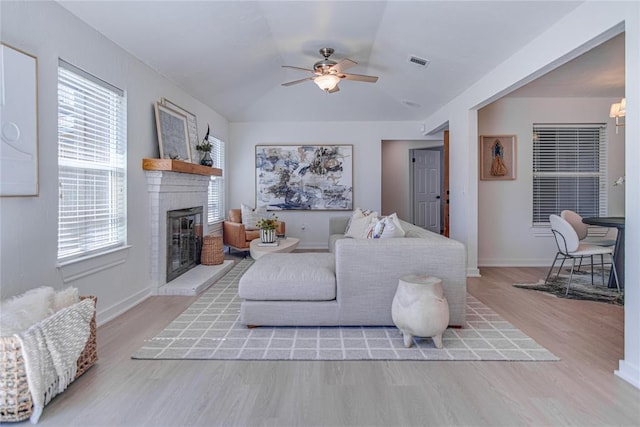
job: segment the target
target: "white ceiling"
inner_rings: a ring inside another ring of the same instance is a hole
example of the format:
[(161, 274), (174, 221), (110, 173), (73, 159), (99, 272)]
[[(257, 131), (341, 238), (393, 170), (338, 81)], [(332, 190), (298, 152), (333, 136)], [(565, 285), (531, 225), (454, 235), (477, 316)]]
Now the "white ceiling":
[[(422, 120), (445, 104), (581, 3), (570, 1), (307, 1), (65, 1), (59, 1), (63, 6), (142, 61), (233, 122), (252, 121), (397, 121)], [(349, 72), (380, 76), (376, 84), (342, 80), (338, 93), (324, 94), (311, 81), (284, 88), (281, 83), (307, 77), (303, 71), (283, 69), (282, 64), (309, 68), (321, 58), (318, 49), (331, 46), (336, 52), (332, 59), (347, 57), (358, 62)], [(430, 60), (427, 69), (418, 67), (407, 60), (411, 54)], [(573, 78), (575, 71), (568, 70), (561, 79)], [(524, 88), (521, 96), (531, 96)], [(558, 85), (557, 81), (549, 80), (549, 85)]]

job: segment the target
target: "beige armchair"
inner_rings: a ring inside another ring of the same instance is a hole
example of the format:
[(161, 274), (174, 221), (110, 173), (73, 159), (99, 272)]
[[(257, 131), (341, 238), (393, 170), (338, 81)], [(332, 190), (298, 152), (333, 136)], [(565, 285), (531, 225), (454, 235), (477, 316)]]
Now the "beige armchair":
[[(241, 209), (230, 209), (229, 212), (228, 219), (223, 222), (223, 237), (224, 245), (229, 247), (229, 252), (232, 248), (239, 251), (248, 251), (250, 247), (250, 242), (255, 239), (260, 237), (260, 230), (256, 228), (249, 228), (242, 224)], [(285, 235), (285, 223), (280, 220), (276, 232), (279, 235)]]

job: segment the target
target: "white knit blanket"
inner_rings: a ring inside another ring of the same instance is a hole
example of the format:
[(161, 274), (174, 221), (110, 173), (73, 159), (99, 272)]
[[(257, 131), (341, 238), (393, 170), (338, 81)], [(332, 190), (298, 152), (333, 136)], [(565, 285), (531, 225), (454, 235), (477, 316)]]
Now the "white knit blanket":
[(80, 302), (59, 311), (20, 334), (16, 335), (21, 342), (27, 379), (34, 406), (30, 420), (33, 424), (37, 423), (45, 405), (55, 396), (64, 391), (74, 379), (77, 371), (77, 361), (85, 346), (90, 334), (90, 324), (95, 308), (93, 299), (86, 298)]

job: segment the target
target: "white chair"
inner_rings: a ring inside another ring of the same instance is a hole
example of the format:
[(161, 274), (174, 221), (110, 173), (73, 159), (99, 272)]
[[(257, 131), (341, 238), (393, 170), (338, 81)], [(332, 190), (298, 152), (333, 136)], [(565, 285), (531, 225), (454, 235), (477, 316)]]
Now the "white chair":
[[(566, 259), (571, 259), (572, 263), (571, 270), (566, 292), (568, 295), (575, 266), (575, 260), (579, 259), (581, 262), (584, 257), (591, 257), (591, 282), (593, 286), (593, 255), (600, 255), (601, 259), (602, 273), (602, 284), (604, 287), (604, 255), (612, 255), (614, 250), (610, 247), (606, 247), (592, 244), (580, 243), (578, 235), (573, 227), (569, 222), (557, 215), (550, 215), (551, 229), (554, 235), (558, 250), (545, 280), (546, 284), (559, 256), (563, 256), (562, 263), (556, 275), (557, 278)], [(614, 262), (611, 263), (618, 292), (620, 291), (617, 273)]]
[(618, 230), (611, 229), (614, 234), (613, 239), (608, 238), (610, 233), (599, 239), (588, 236), (588, 225), (582, 221), (582, 216), (571, 210), (563, 210), (560, 215), (560, 216), (572, 225), (578, 236), (579, 241), (586, 243), (602, 246), (614, 246), (616, 242), (615, 237), (615, 232)]
[[(610, 234), (609, 232), (602, 238), (593, 238), (588, 236), (588, 225), (582, 221), (582, 216), (571, 210), (563, 210), (560, 215), (560, 216), (572, 225), (578, 236), (579, 241), (582, 243), (592, 244), (602, 246), (615, 246), (616, 241), (615, 239), (617, 231), (616, 229), (610, 229), (609, 231), (614, 233), (613, 239), (607, 238)], [(582, 264), (582, 259), (581, 259), (577, 270), (580, 271)]]

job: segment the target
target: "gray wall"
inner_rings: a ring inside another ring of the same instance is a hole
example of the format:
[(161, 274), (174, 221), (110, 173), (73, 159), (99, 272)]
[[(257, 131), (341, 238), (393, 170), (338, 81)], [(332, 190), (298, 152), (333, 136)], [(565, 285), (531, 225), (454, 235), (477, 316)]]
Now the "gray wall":
[[(150, 280), (150, 233), (146, 179), (141, 167), (142, 157), (159, 157), (152, 103), (164, 96), (197, 116), (200, 137), (205, 135), (207, 122), (211, 124), (213, 135), (227, 139), (228, 124), (225, 119), (181, 90), (68, 12), (55, 2), (13, 2), (1, 1), (1, 40), (6, 43), (38, 57), (39, 196), (35, 197), (0, 198), (0, 297), (5, 298), (41, 285), (48, 285), (59, 289), (68, 286), (78, 287), (82, 295), (98, 295), (98, 321), (102, 322), (115, 316), (148, 296)], [(58, 201), (57, 166), (57, 73), (58, 57), (63, 59), (126, 91), (128, 116), (128, 237), (129, 249), (118, 253), (96, 258), (61, 269), (57, 265), (57, 217)], [(62, 281), (70, 275), (81, 275), (76, 280)]]

